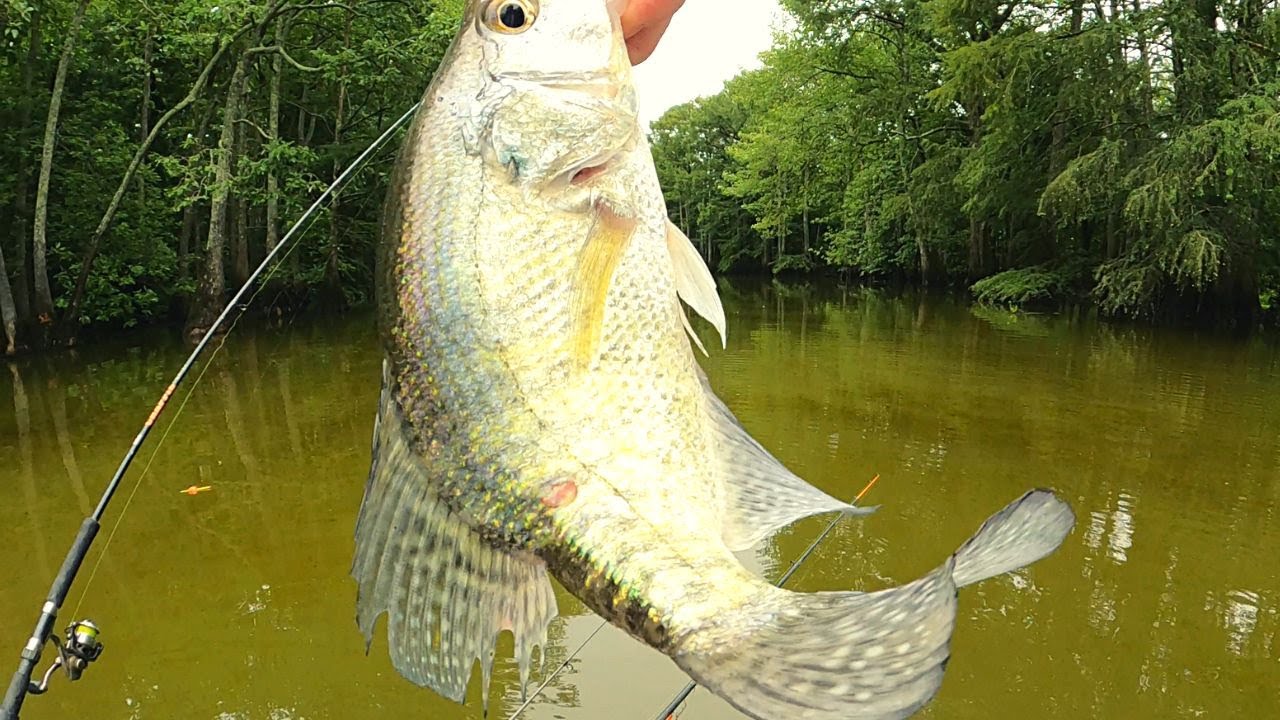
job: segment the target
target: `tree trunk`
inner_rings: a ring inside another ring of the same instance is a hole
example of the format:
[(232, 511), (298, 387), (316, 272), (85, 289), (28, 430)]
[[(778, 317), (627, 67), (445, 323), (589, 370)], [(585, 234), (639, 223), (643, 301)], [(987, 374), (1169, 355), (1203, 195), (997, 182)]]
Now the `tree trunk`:
[(990, 276), (994, 273), (994, 258), (990, 244), (990, 233), (986, 223), (975, 217), (970, 217), (969, 244), (969, 278), (971, 282)]
[(177, 268), (179, 280), (185, 280), (189, 274), (189, 267), (190, 243), (195, 234), (197, 221), (197, 205), (193, 203), (184, 208), (182, 226), (179, 238), (177, 253)]
[(203, 269), (193, 306), (186, 325), (188, 338), (197, 337), (207, 331), (220, 313), (225, 293), (225, 274), (223, 265), (227, 235), (229, 188), (232, 178), (232, 160), (236, 129), (246, 85), (248, 70), (252, 58), (251, 51), (247, 50), (241, 54), (228, 87), (223, 116), (223, 125), (217, 150), (214, 187), (210, 202), (210, 216)]
[[(145, 142), (150, 133), (150, 112), (154, 73), (153, 72), (153, 57), (155, 29), (153, 25), (148, 27), (147, 33), (144, 44), (143, 60), (144, 64), (144, 76), (142, 100), (140, 114), (140, 142)], [(145, 204), (146, 200), (146, 193), (145, 180), (140, 177), (138, 183), (139, 197), (140, 203)]]
[(5, 354), (11, 356), (16, 353), (17, 333), (17, 313), (10, 285), (2, 247), (0, 247), (0, 322), (3, 326), (5, 345)]
[[(79, 324), (78, 319), (87, 284), (101, 241), (113, 222), (126, 192), (150, 148), (169, 121), (196, 101), (202, 93), (215, 67), (226, 50), (247, 27), (241, 29), (231, 40), (216, 50), (185, 97), (159, 118), (135, 153), (110, 202), (88, 242), (81, 260), (81, 269), (65, 315), (64, 340), (72, 343)], [(208, 122), (209, 114), (202, 120), (197, 140), (202, 138)], [(185, 257), (185, 253), (180, 255), (180, 266)]]
[(809, 253), (811, 241), (811, 224), (810, 219), (809, 196), (810, 168), (806, 165), (804, 169), (802, 193), (803, 246), (803, 257), (807, 259)]
[[(990, 232), (986, 222), (982, 219), (971, 216), (969, 220), (968, 257), (968, 280), (973, 282), (991, 275), (994, 271), (994, 260), (990, 240)], [(985, 103), (979, 99), (966, 107), (967, 120), (970, 132), (970, 148), (975, 150), (980, 146), (983, 134), (981, 120), (982, 116), (985, 111)]]
[[(307, 114), (305, 107), (308, 94), (308, 85), (304, 82), (301, 90), (299, 99), (296, 104), (297, 110), (297, 124), (295, 136), (297, 144), (309, 148), (315, 127), (314, 120), (311, 124), (309, 132), (307, 126)], [(301, 267), (301, 252), (293, 252), (288, 254), (288, 273), (292, 282), (300, 284), (299, 279)]]
[(67, 34), (55, 76), (46, 123), (42, 151), (42, 158), (35, 205), (34, 231), (32, 247), (33, 281), (35, 294), (34, 309), (41, 323), (52, 322), (54, 310), (47, 269), (47, 224), (49, 188), (52, 170), (53, 153), (67, 73), (73, 56), (76, 42), (90, 0), (82, 0), (79, 4)]
[[(178, 270), (180, 279), (185, 280), (191, 275), (191, 242), (193, 238), (199, 237), (201, 230), (199, 219), (202, 206), (199, 202), (190, 202), (183, 210), (183, 227), (179, 237), (178, 256)], [(216, 105), (210, 102), (201, 118), (195, 135), (196, 143), (196, 154), (203, 148), (203, 140), (208, 130)]]
[[(340, 223), (341, 200), (339, 192), (333, 192), (330, 210), (330, 241), (325, 273), (325, 283), (337, 304), (343, 304), (340, 270)], [(348, 67), (344, 64), (340, 72), (334, 134), (334, 145), (339, 148), (343, 140), (344, 125), (347, 100), (347, 83)], [(352, 22), (348, 13), (344, 34), (344, 48), (349, 48)], [(342, 168), (335, 158), (333, 173), (335, 179), (340, 175)]]
[(1105, 232), (1105, 259), (1110, 260), (1115, 259), (1119, 256), (1121, 251), (1119, 239), (1119, 235), (1117, 231), (1117, 218), (1119, 211), (1113, 208), (1109, 211), (1106, 219)]
[[(279, 214), (278, 177), (273, 165), (268, 170), (267, 183), (265, 244), (267, 253), (273, 251), (279, 242), (278, 212)], [(281, 54), (275, 53), (272, 61), (268, 126), (268, 142), (278, 142), (280, 138), (280, 106), (283, 65)], [(275, 33), (276, 43), (283, 47), (286, 43), (286, 30), (283, 18), (277, 20)]]
[(920, 282), (923, 287), (928, 287), (938, 283), (941, 278), (941, 260), (936, 249), (929, 246), (925, 241), (923, 237), (917, 234), (916, 240), (920, 261)]
[[(1139, 61), (1141, 65), (1142, 80), (1141, 101), (1145, 120), (1149, 122), (1154, 115), (1154, 91), (1152, 83), (1152, 67), (1148, 47), (1149, 43), (1146, 35), (1146, 31), (1141, 23), (1136, 23), (1136, 38), (1139, 54)], [(1132, 11), (1136, 15), (1142, 11), (1140, 0), (1132, 0)]]
[[(235, 222), (232, 228), (232, 280), (236, 287), (243, 285), (249, 277), (248, 220), (248, 202), (243, 193), (239, 191), (234, 198)], [(247, 123), (239, 122), (237, 117), (235, 149), (232, 161), (233, 168), (237, 168), (245, 155), (248, 143), (247, 135), (249, 128)]]
[(30, 166), (29, 157), (32, 116), (32, 99), (34, 91), (34, 69), (39, 59), (41, 13), (37, 7), (32, 14), (28, 50), (22, 73), (22, 96), (19, 101), (18, 125), (20, 129), (15, 178), (15, 234), (18, 239), (17, 251), (13, 259), (16, 281), (13, 288), (15, 299), (18, 327), (29, 326), (33, 320), (31, 302), (29, 257), (26, 251), (31, 218), (30, 197)]

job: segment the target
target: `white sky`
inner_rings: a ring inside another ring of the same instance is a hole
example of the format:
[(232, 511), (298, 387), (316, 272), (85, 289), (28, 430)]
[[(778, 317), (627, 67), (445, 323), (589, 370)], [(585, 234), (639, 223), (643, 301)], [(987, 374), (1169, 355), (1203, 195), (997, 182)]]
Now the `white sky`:
[(726, 81), (744, 69), (759, 66), (757, 55), (771, 46), (773, 25), (784, 16), (776, 0), (686, 0), (652, 57), (635, 69), (641, 123), (646, 127), (672, 106), (718, 92)]

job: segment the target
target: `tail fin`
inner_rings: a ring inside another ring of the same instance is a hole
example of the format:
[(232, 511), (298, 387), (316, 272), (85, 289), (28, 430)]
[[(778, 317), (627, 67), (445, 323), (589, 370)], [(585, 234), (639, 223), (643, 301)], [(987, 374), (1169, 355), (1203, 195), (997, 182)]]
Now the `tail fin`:
[(1075, 523), (1070, 507), (1047, 491), (1031, 491), (995, 515), (945, 563), (930, 574), (907, 585), (871, 593), (837, 592), (805, 594), (777, 591), (725, 615), (717, 625), (697, 630), (683, 640), (674, 656), (677, 663), (694, 678), (744, 712), (758, 719), (805, 718), (814, 720), (904, 718), (921, 708), (938, 691), (949, 655), (949, 643), (955, 621), (957, 588), (1032, 563), (1058, 548)]
[(955, 564), (953, 576), (957, 588), (962, 587), (1024, 567), (1049, 555), (1059, 547), (1074, 525), (1075, 517), (1070, 507), (1048, 490), (1033, 490), (988, 519), (978, 531), (954, 554)]

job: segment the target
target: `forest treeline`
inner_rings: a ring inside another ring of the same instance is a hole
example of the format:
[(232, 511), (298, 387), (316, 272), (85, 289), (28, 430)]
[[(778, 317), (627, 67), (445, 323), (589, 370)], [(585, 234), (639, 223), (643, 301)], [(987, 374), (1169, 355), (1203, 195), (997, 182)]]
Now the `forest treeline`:
[[(1017, 304), (1089, 299), (1109, 313), (1249, 324), (1280, 306), (1280, 17), (1276, 0), (1064, 0), (1055, 3), (982, 0), (782, 0), (792, 19), (758, 70), (743, 74), (717, 95), (672, 109), (652, 129), (654, 151), (673, 217), (723, 271), (831, 272), (873, 279), (971, 287), (980, 299)], [(0, 167), (0, 311), (0, 339), (6, 352), (72, 342), (87, 328), (109, 331), (162, 318), (178, 318), (196, 336), (307, 204), (381, 131), (418, 99), (452, 37), (463, 0), (0, 0)], [(270, 280), (268, 297), (274, 304), (347, 306), (369, 299), (379, 213), (391, 164), (389, 149), (335, 199)]]
[[(192, 336), (207, 328), (233, 287), (238, 286), (295, 219), (367, 144), (419, 99), (456, 29), (462, 0), (0, 0), (0, 166), (8, 170), (0, 176), (0, 338), (5, 352), (71, 342), (88, 326), (110, 330), (165, 317), (181, 318)], [(392, 150), (387, 151), (340, 193), (274, 275), (269, 288), (275, 302), (354, 304), (371, 294), (373, 250)]]
[(652, 127), (654, 150), (672, 216), (722, 270), (837, 271), (867, 279), (969, 287), (979, 300), (1017, 305), (1091, 301), (1107, 314), (1245, 326), (1276, 317), (1280, 291), (1280, 14), (1275, 0), (781, 0), (794, 22), (780, 31), (761, 68), (736, 77), (719, 94), (672, 109)]

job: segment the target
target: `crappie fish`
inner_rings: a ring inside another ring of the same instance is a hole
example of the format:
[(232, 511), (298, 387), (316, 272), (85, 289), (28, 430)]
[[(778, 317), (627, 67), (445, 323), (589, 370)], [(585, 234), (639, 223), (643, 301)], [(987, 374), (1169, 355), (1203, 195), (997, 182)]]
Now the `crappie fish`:
[(370, 473), (356, 531), (357, 621), (370, 643), (377, 618), (386, 613), (390, 658), (403, 676), (456, 701), (463, 701), (478, 660), (485, 706), (498, 634), (512, 631), (522, 684), (527, 684), (533, 649), (544, 644), (556, 607), (548, 572), (599, 615), (670, 657), (697, 681), (755, 718), (902, 718), (924, 705), (940, 686), (956, 615), (956, 588), (1024, 566), (1055, 551), (1075, 522), (1069, 507), (1048, 491), (1032, 491), (989, 519), (971, 539), (930, 574), (908, 585), (875, 592), (796, 593), (778, 589), (743, 567), (733, 555), (799, 518), (823, 512), (864, 513), (792, 475), (746, 432), (712, 391), (697, 362), (681, 300), (724, 334), (725, 319), (711, 275), (688, 239), (669, 222), (650, 152), (638, 123), (635, 96), (618, 18), (623, 0), (474, 0), (406, 139), (388, 202), (378, 273), (378, 301), (385, 359)]

